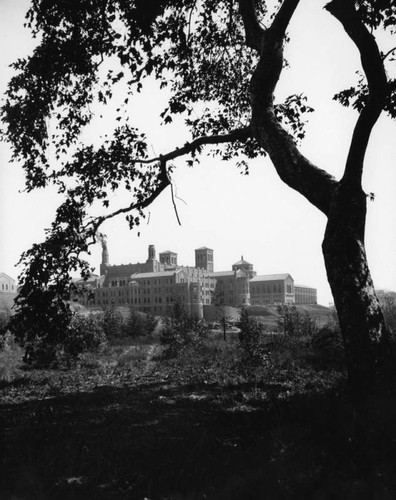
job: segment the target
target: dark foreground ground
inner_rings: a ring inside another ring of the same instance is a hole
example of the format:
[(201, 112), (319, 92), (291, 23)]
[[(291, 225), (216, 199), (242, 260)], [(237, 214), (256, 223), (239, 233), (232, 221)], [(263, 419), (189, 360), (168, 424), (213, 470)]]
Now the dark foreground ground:
[(383, 402), (373, 401), (354, 409), (338, 384), (313, 391), (309, 380), (305, 380), (304, 391), (289, 391), (289, 381), (213, 382), (209, 374), (193, 383), (188, 376), (180, 376), (178, 364), (160, 370), (155, 360), (141, 365), (139, 373), (124, 367), (122, 372), (107, 369), (99, 388), (92, 372), (71, 372), (54, 382), (42, 374), (33, 383), (27, 375), (3, 386), (3, 402), (0, 406), (0, 496), (1, 500), (44, 499), (222, 499), (357, 499), (390, 500), (396, 498), (396, 413), (390, 403), (386, 408)]

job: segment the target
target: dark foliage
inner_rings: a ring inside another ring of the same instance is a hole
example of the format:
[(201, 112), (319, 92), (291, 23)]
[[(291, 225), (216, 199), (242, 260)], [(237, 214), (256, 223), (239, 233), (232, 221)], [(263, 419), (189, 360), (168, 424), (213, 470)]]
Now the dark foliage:
[(208, 328), (207, 325), (196, 317), (187, 313), (182, 305), (175, 302), (172, 315), (170, 318), (166, 318), (160, 337), (160, 341), (166, 348), (164, 353), (166, 357), (177, 357), (185, 348), (193, 346), (197, 346), (200, 342), (206, 336)]
[(308, 312), (299, 310), (294, 304), (290, 305), (284, 304), (277, 307), (277, 311), (279, 315), (278, 326), (280, 331), (289, 336), (311, 336), (318, 330), (315, 322), (310, 316)]
[(239, 337), (239, 346), (241, 353), (241, 365), (243, 370), (250, 372), (252, 371), (264, 362), (268, 350), (263, 342), (264, 327), (254, 317), (250, 317), (247, 310), (243, 309), (237, 326), (240, 328)]
[(158, 319), (151, 314), (141, 313), (131, 306), (129, 316), (123, 327), (123, 335), (134, 337), (138, 337), (140, 336), (144, 337), (153, 334), (157, 327), (158, 323)]
[(125, 325), (124, 319), (121, 313), (117, 309), (114, 303), (112, 303), (105, 309), (103, 319), (103, 328), (107, 338), (109, 339), (121, 336), (123, 332)]

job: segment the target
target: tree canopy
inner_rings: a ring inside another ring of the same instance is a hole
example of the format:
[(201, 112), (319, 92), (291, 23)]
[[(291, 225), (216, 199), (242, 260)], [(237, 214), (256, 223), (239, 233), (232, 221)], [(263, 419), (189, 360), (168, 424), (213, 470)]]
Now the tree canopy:
[[(70, 284), (70, 271), (80, 269), (85, 276), (90, 271), (82, 256), (94, 241), (101, 224), (107, 219), (124, 214), (131, 228), (138, 226), (146, 208), (169, 186), (174, 159), (185, 155), (188, 163), (192, 165), (205, 146), (224, 160), (235, 159), (242, 168), (248, 168), (248, 160), (268, 154), (282, 180), (302, 195), (329, 218), (324, 247), (327, 269), (338, 312), (346, 310), (347, 298), (339, 291), (346, 288), (351, 296), (359, 295), (364, 287), (372, 295), (373, 287), (365, 259), (364, 245), (365, 195), (362, 191), (361, 181), (365, 154), (372, 129), (382, 111), (395, 118), (396, 80), (387, 76), (396, 48), (379, 48), (375, 36), (383, 32), (395, 33), (396, 6), (392, 0), (332, 0), (324, 7), (343, 27), (360, 54), (362, 66), (354, 87), (340, 90), (334, 98), (345, 106), (351, 106), (359, 111), (342, 179), (338, 181), (301, 154), (298, 145), (304, 134), (305, 115), (313, 111), (303, 94), (294, 93), (281, 102), (274, 101), (275, 88), (286, 63), (283, 54), (284, 44), (293, 42), (287, 30), (296, 8), (304, 9), (304, 2), (297, 0), (270, 1), (250, 0), (77, 0), (33, 0), (27, 16), (27, 25), (39, 42), (30, 57), (14, 63), (15, 75), (10, 81), (2, 113), (6, 136), (13, 146), (13, 158), (21, 163), (26, 173), (27, 191), (53, 185), (65, 196), (44, 242), (33, 246), (21, 259), (26, 264), (18, 301), (21, 307), (28, 304), (36, 287), (44, 287), (52, 298), (64, 295)], [(161, 114), (163, 124), (170, 124), (176, 115), (182, 117), (191, 134), (191, 141), (157, 157), (150, 157), (145, 133), (137, 129), (126, 110), (128, 96), (119, 108), (115, 132), (98, 146), (81, 143), (84, 130), (92, 120), (97, 105), (110, 106), (115, 86), (123, 81), (131, 97), (142, 91), (148, 77), (154, 77), (162, 88), (167, 87), (170, 96)], [(109, 195), (121, 187), (130, 191), (131, 201), (128, 206), (113, 210)], [(343, 275), (351, 262), (360, 262), (352, 273), (361, 277), (346, 282)], [(99, 201), (104, 211), (94, 218), (89, 209)], [(361, 296), (359, 304), (367, 311), (368, 299)], [(344, 249), (335, 256), (334, 240)], [(369, 327), (370, 342), (379, 327)], [(347, 330), (347, 318), (340, 328)]]

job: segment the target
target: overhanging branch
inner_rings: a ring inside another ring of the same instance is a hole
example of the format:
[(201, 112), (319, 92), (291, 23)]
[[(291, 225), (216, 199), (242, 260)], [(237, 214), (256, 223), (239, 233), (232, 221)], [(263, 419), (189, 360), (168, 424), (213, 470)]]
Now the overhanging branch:
[(244, 128), (236, 129), (227, 134), (223, 134), (208, 136), (203, 136), (196, 139), (191, 142), (187, 143), (182, 147), (160, 156), (149, 159), (139, 159), (133, 161), (136, 163), (147, 164), (162, 161), (169, 161), (193, 152), (205, 145), (221, 144), (223, 143), (239, 141), (244, 141), (250, 137), (251, 137), (251, 130), (249, 126)]
[[(160, 172), (158, 178), (158, 184), (154, 190), (144, 199), (132, 203), (126, 207), (122, 208), (103, 216), (95, 218), (91, 223), (92, 224), (93, 234), (95, 234), (102, 223), (107, 220), (115, 217), (119, 215), (128, 213), (135, 209), (140, 210), (148, 207), (171, 183), (166, 166), (167, 162), (194, 151), (205, 145), (218, 144), (245, 140), (251, 136), (251, 130), (249, 126), (241, 129), (236, 129), (227, 134), (223, 134), (210, 136), (203, 136), (196, 139), (189, 143), (168, 153), (154, 158), (148, 159), (134, 160), (133, 163), (138, 163), (147, 164), (157, 162), (160, 164)], [(179, 224), (181, 223), (177, 216)]]

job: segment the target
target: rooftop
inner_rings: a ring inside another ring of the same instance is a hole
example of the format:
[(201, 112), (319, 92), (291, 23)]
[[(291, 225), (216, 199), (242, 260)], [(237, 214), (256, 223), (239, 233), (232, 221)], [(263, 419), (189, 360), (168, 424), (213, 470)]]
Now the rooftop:
[(278, 274), (264, 275), (260, 275), (256, 276), (249, 281), (251, 282), (270, 281), (284, 280), (289, 277), (292, 278), (290, 274), (286, 273), (284, 274)]
[(210, 274), (215, 277), (218, 276), (234, 276), (234, 271), (217, 271), (219, 272), (214, 272)]
[(173, 276), (180, 271), (180, 269), (176, 269), (178, 270), (168, 271), (153, 272), (143, 273), (137, 273), (131, 276), (132, 280), (148, 278), (165, 277)]
[(234, 266), (247, 265), (251, 266), (252, 264), (248, 262), (243, 259), (243, 255), (241, 256), (241, 260), (232, 265)]
[(296, 284), (295, 282), (294, 286), (295, 288), (297, 287), (301, 288), (305, 288), (313, 290), (317, 290), (314, 287), (302, 284)]

